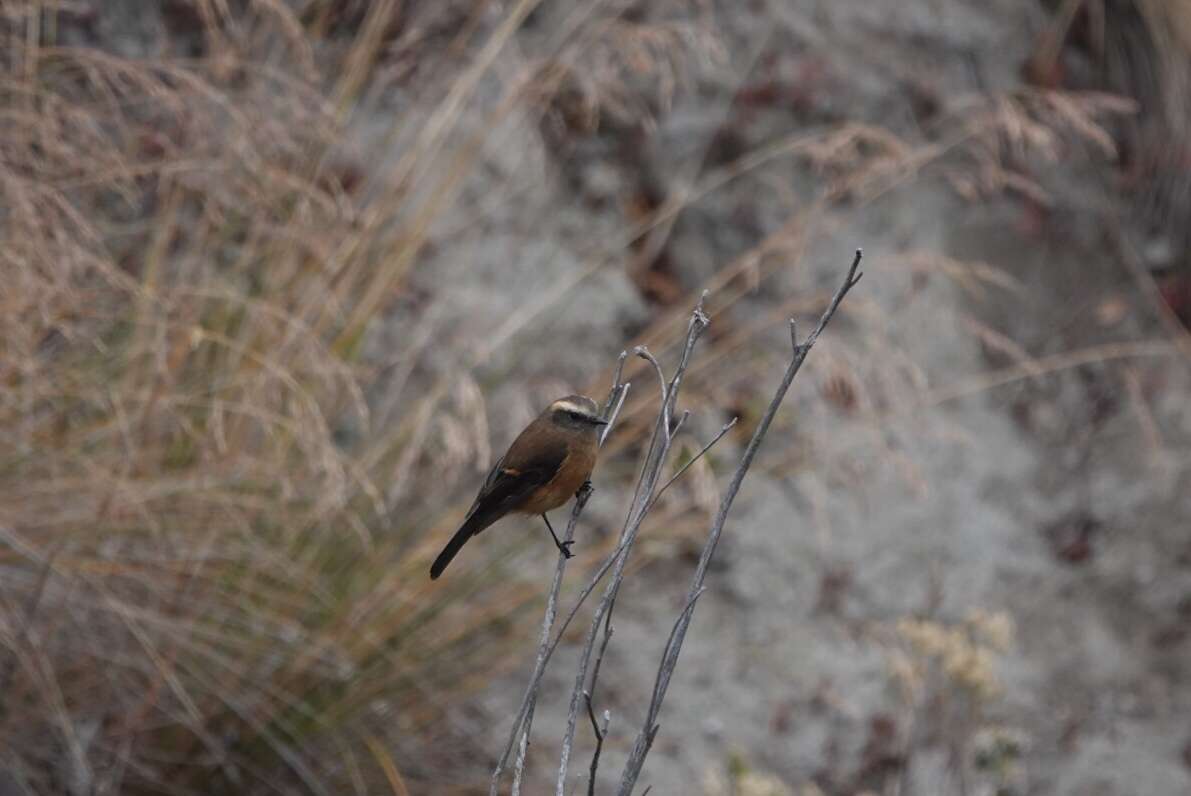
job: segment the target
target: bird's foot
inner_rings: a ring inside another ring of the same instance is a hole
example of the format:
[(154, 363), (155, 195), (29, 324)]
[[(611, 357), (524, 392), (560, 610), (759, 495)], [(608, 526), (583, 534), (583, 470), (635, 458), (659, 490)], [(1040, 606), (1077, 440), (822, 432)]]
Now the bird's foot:
[(559, 552), (563, 555), (566, 560), (574, 557), (574, 553), (571, 552), (570, 548), (574, 543), (573, 539), (565, 542), (559, 542), (558, 545)]
[(586, 480), (575, 493), (575, 498), (581, 502), (586, 502), (594, 490), (594, 488), (590, 480)]

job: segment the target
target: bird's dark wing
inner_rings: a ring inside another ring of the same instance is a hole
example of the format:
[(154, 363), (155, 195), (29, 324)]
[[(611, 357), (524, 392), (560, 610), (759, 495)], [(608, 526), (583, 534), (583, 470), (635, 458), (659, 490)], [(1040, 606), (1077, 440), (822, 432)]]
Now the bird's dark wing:
[(480, 511), (501, 514), (513, 510), (535, 490), (551, 481), (557, 473), (567, 455), (566, 446), (550, 446), (553, 450), (536, 452), (529, 456), (511, 456), (507, 454), (498, 461), (486, 479), (469, 512), (469, 517)]
[(468, 540), (511, 511), (515, 511), (536, 490), (549, 482), (556, 476), (568, 453), (566, 446), (558, 446), (554, 453), (543, 452), (526, 455), (517, 453), (518, 447), (515, 441), (510, 452), (497, 462), (486, 479), (463, 524), (433, 563), (430, 572), (431, 579), (439, 577), (445, 568)]

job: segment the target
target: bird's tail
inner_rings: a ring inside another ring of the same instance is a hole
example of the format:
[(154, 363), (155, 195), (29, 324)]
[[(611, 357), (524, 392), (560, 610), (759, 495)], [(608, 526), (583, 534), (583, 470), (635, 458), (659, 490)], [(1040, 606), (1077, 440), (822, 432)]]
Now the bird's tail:
[(484, 512), (475, 512), (468, 517), (460, 528), (452, 537), (433, 563), (430, 570), (431, 579), (438, 578), (468, 540), (494, 522), (496, 518), (491, 518)]

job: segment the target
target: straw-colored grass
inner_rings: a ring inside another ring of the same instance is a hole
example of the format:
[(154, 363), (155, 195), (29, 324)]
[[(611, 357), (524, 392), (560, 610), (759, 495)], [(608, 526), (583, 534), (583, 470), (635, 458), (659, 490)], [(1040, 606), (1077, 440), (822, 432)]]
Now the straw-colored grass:
[[(441, 451), (428, 447), (424, 427), (456, 383), (386, 397), (402, 407), (381, 428), (364, 397), (376, 369), (359, 355), (364, 334), (401, 288), (431, 221), (450, 198), (418, 181), (447, 133), (431, 129), (389, 171), (367, 176), (343, 141), (347, 119), (386, 40), (386, 3), (375, 3), (346, 37), (325, 32), (333, 2), (305, 23), (274, 2), (232, 22), (220, 17), (221, 4), (194, 4), (193, 36), (202, 41), (203, 58), (130, 57), (57, 40), (71, 21), (69, 4), (19, 3), (5, 6), (0, 37), (0, 241), (0, 430), (0, 771), (35, 792), (241, 792), (298, 786), (310, 792), (333, 793), (414, 783), (438, 743), (442, 766), (469, 751), (442, 723), (443, 710), (504, 667), (509, 643), (490, 631), (533, 595), (523, 586), (486, 577), (429, 591), (422, 540), (443, 509), (424, 504), (424, 494), (442, 495)], [(439, 160), (463, 174), (467, 157), (451, 151)], [(450, 127), (452, 108), (445, 102), (439, 124)], [(454, 84), (465, 99), (467, 75)]]

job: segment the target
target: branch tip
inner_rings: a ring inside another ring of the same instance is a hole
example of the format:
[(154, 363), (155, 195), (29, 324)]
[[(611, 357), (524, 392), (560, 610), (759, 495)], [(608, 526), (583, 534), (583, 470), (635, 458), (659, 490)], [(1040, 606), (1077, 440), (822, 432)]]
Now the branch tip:
[[(844, 297), (860, 278), (857, 273), (863, 252), (858, 248), (847, 274), (828, 303), (815, 327), (803, 343), (798, 344), (795, 323), (791, 320), (791, 335), (794, 351), (781, 382), (760, 421), (757, 425), (725, 492), (722, 497), (690, 585), (687, 602), (675, 623), (665, 646), (645, 721), (637, 736), (622, 774), (619, 796), (631, 794), (660, 727), (656, 720), (671, 681), (697, 601), (706, 589), (704, 581), (731, 507), (756, 454), (793, 381), (814, 344), (835, 313)], [(562, 793), (562, 780), (560, 776), (558, 793)], [(642, 796), (650, 792), (647, 787)]]
[(690, 411), (684, 409), (678, 420), (674, 422), (669, 430), (671, 436), (675, 435), (683, 426), (690, 416)]
[(849, 269), (846, 284), (848, 289), (858, 283), (863, 275), (863, 272), (857, 273), (857, 270), (861, 262), (863, 256), (863, 252), (861, 248), (857, 248), (854, 259)]
[(623, 367), (628, 355), (628, 351), (623, 349), (617, 360), (617, 364), (613, 380), (613, 391), (622, 386)]
[(701, 331), (710, 324), (710, 319), (704, 308), (706, 300), (708, 299), (710, 292), (708, 289), (704, 289), (697, 304), (693, 310), (690, 325), (691, 329), (696, 328)]

